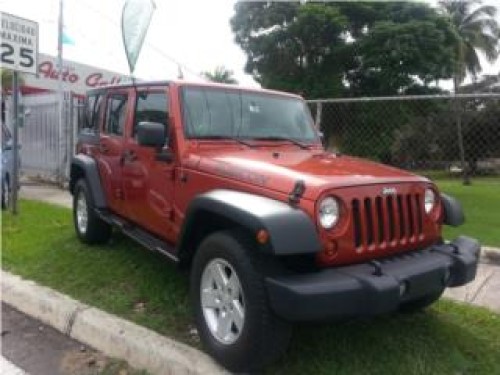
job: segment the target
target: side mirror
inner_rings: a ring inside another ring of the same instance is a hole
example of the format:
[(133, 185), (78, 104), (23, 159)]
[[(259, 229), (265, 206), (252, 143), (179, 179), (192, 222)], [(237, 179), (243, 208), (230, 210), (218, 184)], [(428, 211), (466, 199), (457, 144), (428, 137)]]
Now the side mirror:
[(166, 126), (163, 124), (155, 122), (139, 122), (137, 125), (137, 137), (138, 143), (142, 146), (153, 147), (159, 150), (165, 145), (166, 141)]
[(2, 142), (2, 150), (5, 151), (9, 151), (13, 149), (13, 142), (10, 138), (10, 140)]

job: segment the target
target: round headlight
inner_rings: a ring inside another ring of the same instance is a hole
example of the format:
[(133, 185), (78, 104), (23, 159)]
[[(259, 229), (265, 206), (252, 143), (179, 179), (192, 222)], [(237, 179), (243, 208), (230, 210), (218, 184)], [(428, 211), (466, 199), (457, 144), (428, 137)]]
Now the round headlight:
[(431, 212), (431, 211), (434, 207), (436, 202), (436, 196), (433, 190), (431, 189), (427, 189), (425, 190), (424, 203), (424, 207), (425, 211), (427, 214)]
[(326, 229), (330, 229), (338, 222), (340, 214), (340, 207), (338, 202), (336, 198), (331, 197), (327, 197), (322, 200), (319, 206), (319, 210), (318, 217), (320, 223), (322, 227)]

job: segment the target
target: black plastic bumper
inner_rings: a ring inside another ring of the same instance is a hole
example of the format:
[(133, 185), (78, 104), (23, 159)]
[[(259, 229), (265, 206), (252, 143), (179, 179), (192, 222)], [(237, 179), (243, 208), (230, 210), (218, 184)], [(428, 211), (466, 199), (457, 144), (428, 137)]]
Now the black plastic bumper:
[(480, 245), (476, 240), (462, 236), (450, 243), (437, 245), (424, 249), (366, 263), (323, 270), (315, 273), (267, 278), (267, 286), (271, 305), (276, 314), (285, 319), (295, 321), (305, 321), (381, 314), (397, 310), (402, 303), (413, 301), (431, 294), (439, 293), (446, 287), (462, 286), (475, 278), (480, 251)]

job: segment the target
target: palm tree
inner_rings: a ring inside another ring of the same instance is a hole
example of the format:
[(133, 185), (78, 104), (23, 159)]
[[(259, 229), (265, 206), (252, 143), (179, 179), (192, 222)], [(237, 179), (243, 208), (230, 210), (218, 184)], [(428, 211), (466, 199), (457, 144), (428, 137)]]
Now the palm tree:
[(232, 84), (236, 84), (238, 83), (233, 77), (233, 71), (227, 69), (223, 66), (217, 66), (214, 71), (215, 72), (203, 72), (202, 75), (209, 80), (213, 82), (224, 83)]
[[(478, 55), (478, 51), (482, 53), (490, 63), (495, 62), (499, 55), (500, 26), (495, 19), (497, 8), (489, 5), (484, 5), (474, 8), (475, 4), (481, 4), (481, 0), (441, 0), (439, 3), (445, 14), (449, 20), (451, 29), (455, 35), (456, 42), (455, 51), (456, 57), (453, 78), (454, 92), (458, 93), (460, 85), (465, 78), (467, 73), (471, 74), (474, 81), (477, 81), (477, 76), (482, 70), (481, 64)], [(469, 172), (465, 160), (465, 153), (463, 141), (461, 112), (459, 99), (455, 100), (457, 134), (461, 165), (463, 172), (463, 183), (466, 185), (470, 184)]]
[(489, 92), (496, 93), (500, 93), (500, 71), (498, 75), (482, 75), (480, 79), (472, 83), (460, 86), (458, 93), (485, 93)]
[(473, 9), (474, 4), (481, 4), (481, 0), (441, 0), (439, 4), (449, 19), (451, 28), (456, 37), (456, 62), (454, 76), (453, 80), (455, 92), (457, 92), (458, 88), (465, 78), (467, 73), (471, 74), (473, 79), (476, 80), (478, 75), (482, 70), (478, 54), (478, 51), (482, 53), (490, 63), (495, 62), (500, 53), (499, 43), (500, 37), (500, 27), (495, 17), (497, 13), (497, 9), (495, 6), (485, 5)]

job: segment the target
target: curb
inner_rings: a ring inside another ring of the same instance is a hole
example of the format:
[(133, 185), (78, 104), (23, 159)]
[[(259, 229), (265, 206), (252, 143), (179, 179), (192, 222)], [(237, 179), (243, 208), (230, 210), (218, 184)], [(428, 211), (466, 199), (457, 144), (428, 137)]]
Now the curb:
[(484, 246), (482, 246), (481, 257), (482, 262), (498, 265), (500, 265), (500, 249), (492, 247)]
[(94, 348), (108, 356), (124, 360), (137, 369), (144, 369), (155, 375), (185, 374), (193, 375), (230, 374), (218, 365), (206, 354), (198, 350), (158, 334), (145, 328), (80, 302), (58, 292), (2, 270), (1, 274), (2, 284), (2, 300), (18, 310), (51, 326), (70, 337)]

